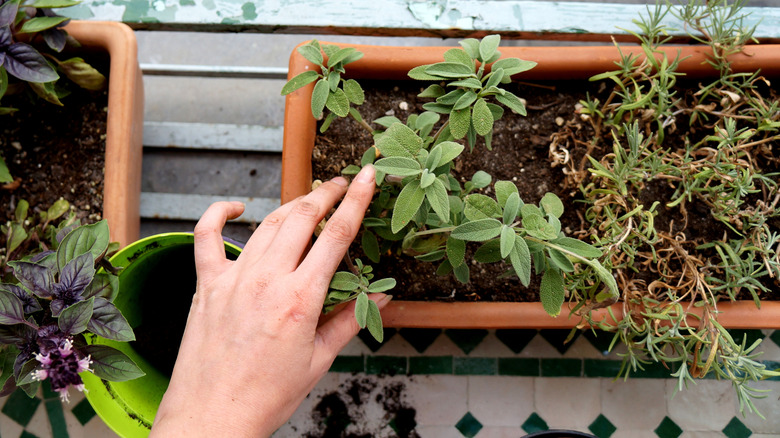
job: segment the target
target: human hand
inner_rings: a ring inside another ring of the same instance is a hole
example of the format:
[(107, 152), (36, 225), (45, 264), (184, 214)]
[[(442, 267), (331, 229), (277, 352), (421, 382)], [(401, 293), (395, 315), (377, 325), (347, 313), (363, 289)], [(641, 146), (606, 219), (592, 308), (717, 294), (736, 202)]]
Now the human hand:
[[(319, 324), (321, 309), (331, 278), (356, 234), (375, 189), (373, 166), (366, 166), (347, 189), (347, 181), (341, 176), (323, 184), (309, 194), (278, 208), (261, 223), (236, 261), (226, 260), (221, 232), (226, 220), (238, 217), (243, 211), (243, 204), (223, 202), (212, 204), (195, 227), (195, 259), (198, 281), (182, 342), (169, 387), (160, 405), (151, 436), (268, 436), (284, 423), (329, 368), (336, 355), (359, 330), (354, 317), (354, 302)], [(309, 252), (305, 254), (314, 228), (346, 192), (346, 196)], [(385, 306), (391, 297), (381, 294), (371, 294), (379, 307)]]

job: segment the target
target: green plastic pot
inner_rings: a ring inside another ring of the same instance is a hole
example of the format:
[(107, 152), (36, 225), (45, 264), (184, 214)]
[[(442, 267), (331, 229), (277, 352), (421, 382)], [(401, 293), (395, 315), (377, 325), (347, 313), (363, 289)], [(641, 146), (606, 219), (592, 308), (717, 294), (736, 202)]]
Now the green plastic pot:
[[(119, 275), (120, 290), (114, 303), (135, 330), (144, 320), (144, 306), (154, 305), (152, 298), (152, 280), (160, 275), (194, 282), (195, 275), (193, 250), (194, 239), (192, 233), (167, 233), (148, 237), (133, 243), (121, 250), (109, 260), (114, 266), (123, 268)], [(118, 435), (125, 438), (146, 437), (149, 433), (159, 405), (169, 383), (169, 376), (155, 367), (128, 343), (117, 342), (94, 336), (88, 342), (110, 346), (125, 353), (147, 374), (143, 377), (125, 382), (107, 382), (89, 373), (82, 374), (88, 400), (99, 417)], [(242, 245), (229, 239), (225, 239), (225, 250), (229, 258), (235, 259), (241, 252)], [(181, 303), (189, 310), (190, 296)], [(175, 268), (173, 261), (183, 266)]]

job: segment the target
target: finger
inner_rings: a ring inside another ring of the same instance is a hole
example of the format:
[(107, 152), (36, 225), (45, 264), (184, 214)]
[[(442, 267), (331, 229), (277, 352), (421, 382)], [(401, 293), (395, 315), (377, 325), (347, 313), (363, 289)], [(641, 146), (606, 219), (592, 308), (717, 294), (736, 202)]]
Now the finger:
[(207, 279), (215, 272), (221, 272), (224, 268), (226, 260), (224, 244), (222, 237), (222, 230), (227, 220), (234, 219), (240, 216), (244, 210), (244, 204), (239, 202), (216, 202), (211, 205), (201, 217), (194, 229), (194, 250), (196, 270), (200, 278)]
[(281, 225), (302, 196), (279, 207), (265, 217), (247, 242), (238, 259), (238, 263), (245, 264), (252, 266), (265, 254), (274, 237), (278, 232)]
[[(331, 218), (297, 271), (310, 276), (316, 285), (328, 284), (345, 253), (357, 234), (366, 210), (372, 199), (375, 187), (375, 169), (370, 165), (363, 168), (352, 183), (343, 201)], [(317, 301), (321, 301), (318, 296)]]
[(296, 268), (311, 239), (314, 230), (317, 225), (345, 193), (347, 182), (344, 178), (338, 177), (321, 185), (296, 203), (280, 226), (269, 247), (273, 249), (273, 254), (268, 253), (263, 257), (263, 261), (267, 266), (280, 272), (291, 272)]
[[(355, 319), (354, 308), (355, 310), (355, 302), (353, 301), (339, 311), (319, 327), (316, 333), (314, 350), (312, 360), (312, 365), (313, 369), (327, 372), (334, 359), (353, 337), (359, 332), (360, 328)], [(368, 294), (370, 300), (375, 301), (380, 311), (391, 301), (391, 296), (380, 293)]]

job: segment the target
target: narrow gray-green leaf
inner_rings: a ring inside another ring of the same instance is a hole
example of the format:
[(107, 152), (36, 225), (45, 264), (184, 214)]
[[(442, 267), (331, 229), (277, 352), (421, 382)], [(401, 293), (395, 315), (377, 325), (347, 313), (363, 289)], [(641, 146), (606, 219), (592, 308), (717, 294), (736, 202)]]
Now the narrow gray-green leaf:
[(554, 317), (559, 315), (564, 300), (565, 292), (562, 275), (554, 268), (550, 268), (545, 271), (541, 281), (540, 292), (540, 299), (544, 309), (548, 314)]
[(510, 255), (510, 261), (522, 284), (526, 287), (529, 286), (531, 273), (531, 257), (529, 249), (524, 238), (518, 237), (515, 240), (513, 249)]
[(488, 218), (497, 218), (502, 216), (502, 211), (496, 201), (485, 195), (476, 193), (469, 195), (465, 198), (464, 215), (470, 220), (474, 220)]
[(449, 236), (446, 243), (446, 251), (447, 257), (449, 261), (452, 266), (458, 266), (464, 262), (465, 255), (466, 245), (465, 241), (454, 238), (451, 236)]
[(435, 178), (432, 184), (425, 189), (426, 198), (436, 214), (442, 222), (449, 222), (450, 212), (449, 201), (446, 188), (444, 186), (441, 180)]
[(355, 312), (355, 317), (358, 324), (362, 329), (366, 327), (369, 300), (366, 294), (361, 292), (357, 297), (356, 301)]
[(397, 140), (386, 134), (379, 137), (376, 141), (376, 146), (379, 150), (382, 156), (387, 157), (402, 157), (410, 159), (414, 159), (414, 155), (406, 148), (401, 145)]
[(306, 59), (313, 63), (318, 65), (322, 65), (323, 61), (323, 57), (320, 49), (309, 44), (307, 44), (297, 48), (297, 51)]
[(349, 101), (357, 105), (362, 105), (365, 99), (365, 95), (363, 90), (359, 83), (353, 79), (350, 79), (344, 82), (343, 88)]
[(480, 189), (486, 187), (491, 183), (492, 179), (491, 175), (486, 172), (480, 170), (480, 171), (475, 172), (471, 179), (471, 183), (473, 184), (473, 188)]
[(340, 62), (344, 60), (354, 52), (355, 52), (355, 48), (344, 48), (340, 49), (330, 56), (328, 60), (328, 67), (332, 68), (333, 67)]
[(441, 148), (441, 156), (439, 160), (438, 166), (441, 166), (450, 162), (459, 156), (464, 150), (464, 146), (458, 143), (450, 141), (445, 141), (438, 144), (435, 148)]
[(349, 272), (344, 271), (340, 271), (335, 273), (330, 283), (330, 288), (333, 289), (345, 291), (351, 291), (357, 289), (360, 285), (360, 279), (355, 275)]
[(479, 55), (479, 40), (472, 38), (468, 38), (460, 41), (459, 43), (463, 48), (468, 55), (473, 59), (477, 59)]
[(526, 116), (527, 112), (524, 103), (515, 95), (507, 91), (504, 95), (498, 94), (495, 95), (496, 100), (506, 106), (511, 110), (519, 115)]
[(391, 229), (394, 234), (397, 233), (410, 222), (421, 206), (425, 197), (425, 190), (420, 187), (419, 181), (415, 180), (405, 186), (401, 191), (396, 202), (391, 221)]
[(424, 70), (426, 74), (436, 76), (447, 78), (461, 78), (468, 77), (474, 74), (473, 69), (463, 64), (451, 62), (441, 62), (429, 66)]
[(468, 67), (473, 71), (474, 69), (474, 64), (471, 57), (469, 56), (467, 52), (460, 48), (454, 48), (446, 51), (443, 57), (446, 62), (457, 63), (462, 64)]
[(494, 120), (485, 100), (481, 98), (479, 98), (474, 105), (472, 111), (472, 121), (474, 128), (478, 134), (482, 136), (486, 135), (492, 131)]
[(419, 175), (422, 170), (419, 162), (411, 158), (401, 157), (390, 157), (386, 158), (382, 158), (374, 163), (375, 168), (389, 175), (406, 176), (410, 176)]
[(467, 134), (471, 124), (471, 112), (469, 108), (458, 110), (452, 110), (450, 114), (449, 124), (450, 132), (455, 139), (462, 139)]
[(543, 197), (540, 202), (540, 206), (544, 209), (545, 212), (554, 216), (557, 218), (560, 218), (564, 211), (564, 207), (562, 202), (559, 197), (552, 193), (548, 192)]
[(469, 88), (475, 90), (482, 90), (483, 86), (482, 82), (475, 78), (468, 78), (459, 80), (448, 83), (447, 85), (453, 87), (460, 87)]
[(350, 108), (349, 100), (346, 95), (342, 89), (337, 89), (329, 93), (326, 101), (326, 105), (329, 110), (333, 113), (340, 117), (346, 117), (349, 113), (349, 106)]
[(518, 194), (515, 192), (510, 194), (506, 200), (503, 209), (503, 220), (506, 225), (511, 225), (514, 221), (518, 214), (522, 203)]
[(444, 88), (437, 84), (432, 84), (419, 94), (418, 93), (418, 97), (425, 98), (437, 98), (444, 95), (446, 92)]
[(312, 95), (311, 106), (312, 113), (315, 118), (320, 118), (324, 109), (330, 93), (329, 86), (327, 80), (323, 79), (317, 82), (314, 87)]
[(500, 35), (490, 35), (485, 37), (480, 41), (479, 48), (480, 60), (487, 63), (493, 58), (499, 45), (500, 41)]
[(427, 68), (431, 65), (421, 65), (414, 68), (408, 72), (408, 76), (413, 79), (418, 80), (439, 80), (444, 79), (443, 77), (426, 73)]
[(460, 110), (468, 108), (476, 101), (477, 95), (474, 91), (468, 90), (454, 103), (453, 110)]
[(363, 234), (361, 238), (361, 246), (365, 254), (371, 261), (375, 263), (379, 263), (380, 259), (380, 250), (378, 241), (376, 235), (370, 231), (366, 230)]
[(452, 231), (451, 236), (456, 239), (468, 241), (486, 241), (496, 237), (500, 234), (502, 226), (501, 222), (492, 218), (486, 218), (467, 222), (458, 226)]
[(409, 127), (401, 123), (397, 123), (390, 126), (387, 130), (385, 134), (395, 139), (400, 144), (413, 154), (416, 154), (422, 148), (423, 140)]
[(504, 208), (511, 194), (518, 194), (518, 190), (516, 186), (513, 182), (507, 181), (496, 181), (495, 187), (496, 197), (499, 205)]
[(523, 217), (523, 227), (525, 228), (529, 235), (544, 240), (551, 240), (557, 238), (558, 234), (550, 224), (542, 216), (530, 215), (526, 217)]
[(566, 237), (561, 237), (550, 242), (585, 258), (597, 258), (602, 256), (603, 252), (599, 249), (587, 243), (577, 239)]
[(505, 258), (509, 256), (514, 247), (516, 236), (514, 229), (508, 226), (504, 225), (501, 230), (500, 241), (500, 247), (501, 257)]
[(500, 253), (500, 239), (495, 239), (487, 242), (479, 247), (473, 256), (475, 260), (481, 263), (494, 263), (502, 260)]
[(381, 316), (379, 309), (377, 305), (373, 300), (369, 300), (368, 306), (367, 321), (366, 321), (369, 332), (374, 338), (377, 342), (382, 343), (383, 341), (383, 326)]
[(572, 263), (565, 254), (557, 250), (552, 248), (548, 248), (548, 252), (551, 260), (555, 266), (565, 272), (574, 272), (574, 267)]
[(392, 278), (384, 278), (371, 283), (368, 288), (369, 292), (374, 293), (384, 292), (393, 289), (396, 285), (396, 280)]
[(457, 89), (451, 91), (436, 99), (437, 103), (445, 105), (454, 105), (460, 98), (466, 94), (466, 90), (461, 89)]

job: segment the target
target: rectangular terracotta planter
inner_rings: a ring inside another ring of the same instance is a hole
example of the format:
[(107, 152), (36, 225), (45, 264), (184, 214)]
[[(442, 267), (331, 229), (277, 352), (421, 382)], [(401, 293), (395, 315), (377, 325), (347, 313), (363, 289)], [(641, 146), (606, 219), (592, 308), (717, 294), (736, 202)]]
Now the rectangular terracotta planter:
[[(447, 328), (569, 328), (579, 324), (580, 318), (570, 318), (565, 307), (558, 318), (550, 318), (539, 303), (462, 302), (454, 303), (403, 301), (393, 301), (382, 311), (384, 326), (389, 327)], [(311, 191), (312, 179), (311, 158), (316, 132), (316, 121), (311, 114), (310, 103), (314, 83), (286, 96), (283, 149), (281, 202), (285, 203)], [(586, 79), (596, 74), (615, 69), (618, 53), (615, 46), (557, 47), (499, 47), (503, 57), (514, 57), (537, 62), (538, 66), (518, 76), (523, 80)], [(353, 47), (363, 52), (365, 56), (347, 67), (347, 77), (359, 79), (408, 79), (407, 72), (414, 67), (442, 61), (445, 51), (453, 47), (384, 47), (343, 44), (336, 44), (342, 47)], [(718, 302), (719, 315), (718, 321), (727, 328), (767, 328), (780, 329), (780, 302), (763, 302), (759, 310), (752, 301), (728, 302)], [(735, 71), (753, 71), (760, 68), (764, 77), (780, 79), (780, 45), (749, 46), (743, 53), (732, 58)], [(715, 73), (704, 61), (707, 48), (702, 46), (665, 47), (672, 59), (680, 49), (682, 57), (688, 57), (680, 63), (679, 71), (686, 72), (688, 77), (702, 77)], [(288, 79), (316, 67), (294, 50), (290, 58)], [(610, 308), (617, 318), (622, 320), (623, 304), (619, 302)], [(595, 320), (610, 318), (606, 308), (593, 313)], [(623, 52), (641, 53), (639, 48), (624, 48)]]
[(139, 212), (139, 205), (141, 182), (143, 107), (144, 98), (142, 77), (137, 58), (137, 43), (133, 31), (124, 23), (92, 21), (77, 21), (73, 20), (65, 28), (85, 49), (107, 53), (110, 58), (110, 69), (108, 91), (108, 104), (103, 201), (103, 217), (108, 220), (112, 241), (117, 241), (123, 247), (139, 238), (140, 219)]

